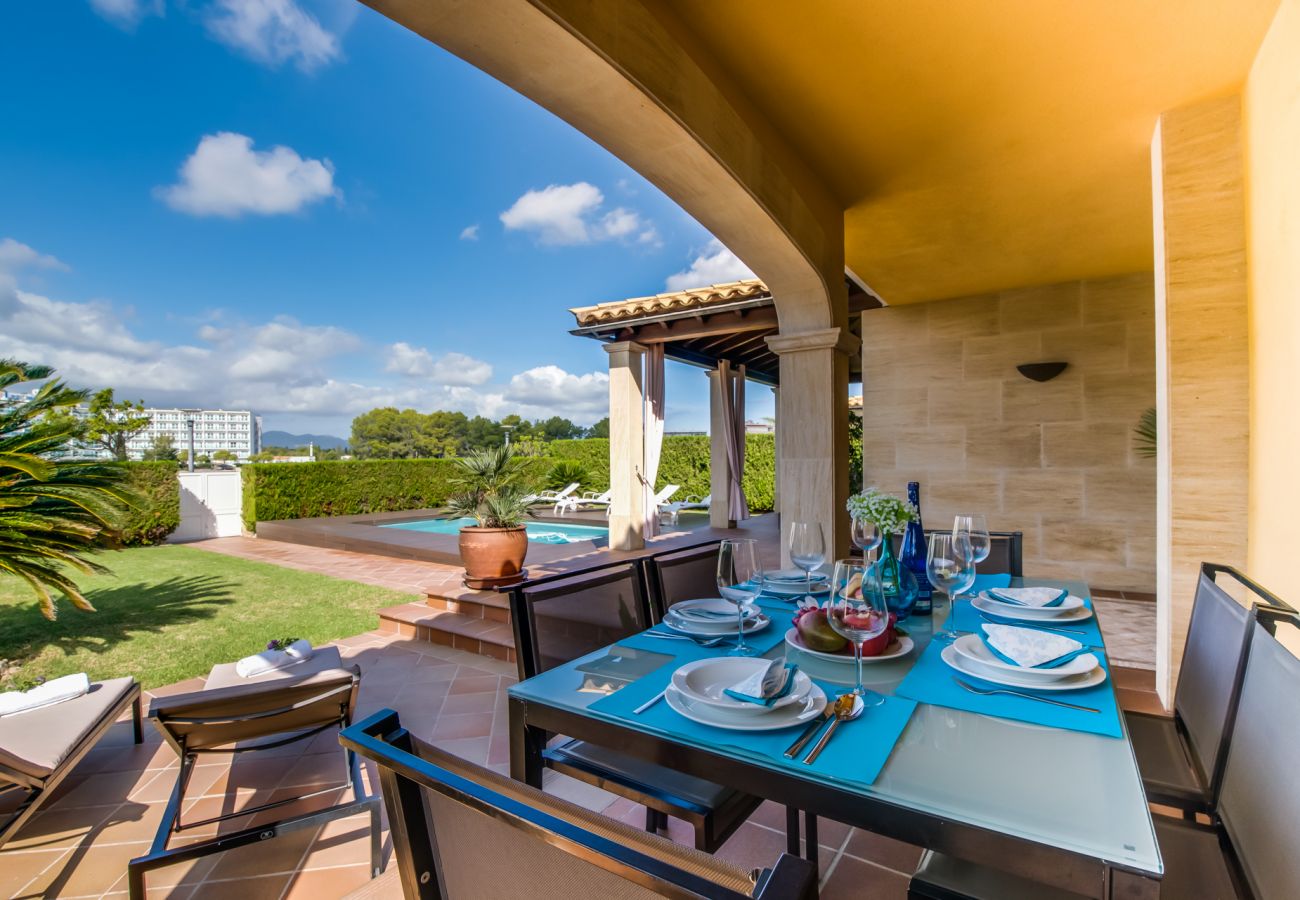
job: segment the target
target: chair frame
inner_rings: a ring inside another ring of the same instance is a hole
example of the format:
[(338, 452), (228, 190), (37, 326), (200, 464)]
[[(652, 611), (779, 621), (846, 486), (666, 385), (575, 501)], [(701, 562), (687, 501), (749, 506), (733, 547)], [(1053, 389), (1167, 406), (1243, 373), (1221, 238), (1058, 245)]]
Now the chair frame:
[(386, 709), (341, 732), (342, 745), (376, 763), (391, 827), (396, 864), (405, 897), (409, 900), (442, 900), (443, 894), (423, 790), (433, 791), (519, 830), (532, 837), (660, 895), (672, 898), (707, 898), (711, 900), (740, 900), (746, 898), (809, 900), (817, 895), (816, 875), (809, 863), (785, 853), (762, 877), (753, 895), (741, 894), (498, 793), (485, 786), (438, 767), (420, 757), (409, 733), (401, 725), (397, 712)]
[(142, 721), (141, 690), (139, 683), (134, 681), (125, 694), (99, 718), (77, 745), (49, 776), (38, 778), (5, 766), (0, 767), (0, 796), (15, 790), (24, 790), (28, 793), (0, 825), (0, 849), (15, 836), (81, 761), (129, 707), (132, 711), (134, 744), (142, 744)]
[[(131, 900), (142, 900), (145, 896), (145, 874), (156, 869), (233, 849), (368, 811), (371, 823), (371, 876), (377, 876), (381, 868), (381, 843), (380, 798), (365, 791), (355, 750), (343, 749), (348, 782), (193, 822), (181, 822), (184, 794), (200, 754), (217, 753), (239, 754), (275, 748), (312, 738), (332, 728), (346, 729), (351, 724), (360, 682), (360, 667), (353, 665), (351, 684), (322, 685), (321, 693), (292, 704), (243, 716), (166, 715), (151, 709), (149, 717), (180, 758), (177, 778), (148, 854), (131, 860), (128, 866), (128, 887)], [(198, 726), (231, 724), (258, 719), (270, 720), (336, 696), (339, 703), (339, 716), (329, 722), (278, 738), (275, 731), (251, 746), (187, 747), (185, 737), (175, 735), (168, 727), (169, 723)], [(334, 806), (270, 823), (257, 825), (169, 850), (169, 838), (185, 830), (255, 814), (333, 792), (344, 786), (351, 788), (352, 800)]]
[[(1249, 634), (1252, 626), (1248, 621), (1246, 643), (1238, 659), (1222, 732), (1214, 754), (1214, 770), (1208, 773), (1201, 771), (1200, 759), (1191, 750), (1191, 741), (1186, 724), (1178, 708), (1176, 686), (1173, 713), (1173, 722), (1181, 745), (1189, 763), (1206, 792), (1206, 801), (1195, 801), (1188, 797), (1153, 791), (1150, 785), (1143, 784), (1150, 802), (1179, 809), (1187, 821), (1194, 821), (1196, 812), (1213, 814), (1227, 759), (1227, 751), (1231, 738), (1244, 675), (1249, 655)], [(1217, 575), (1228, 575), (1261, 599), (1253, 605), (1249, 617), (1252, 622), (1260, 610), (1268, 612), (1294, 612), (1293, 608), (1268, 590), (1232, 566), (1207, 562), (1202, 562), (1199, 575), (1208, 577), (1217, 584)], [(1126, 717), (1166, 720), (1168, 717), (1158, 714), (1135, 711), (1125, 712)]]
[[(990, 531), (990, 538), (1006, 538), (1009, 543), (1008, 562), (1009, 574), (1013, 577), (1023, 577), (1023, 531)], [(891, 540), (897, 539), (897, 545), (894, 549), (896, 554), (901, 546), (902, 535), (891, 536)], [(943, 531), (943, 529), (925, 529), (924, 533), (927, 541), (930, 534)]]

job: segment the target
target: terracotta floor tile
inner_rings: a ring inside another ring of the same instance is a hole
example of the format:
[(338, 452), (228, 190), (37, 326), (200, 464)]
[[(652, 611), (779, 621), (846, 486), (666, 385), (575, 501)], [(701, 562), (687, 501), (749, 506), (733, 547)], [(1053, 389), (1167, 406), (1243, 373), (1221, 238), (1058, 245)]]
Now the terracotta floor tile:
[(12, 842), (0, 855), (0, 896), (11, 897), (20, 896), (25, 886), (39, 877), (41, 873), (57, 863), (73, 851), (65, 848), (55, 850), (47, 849), (20, 852), (10, 849)]
[(906, 900), (909, 877), (858, 860), (844, 855), (837, 862), (834, 868), (824, 880), (820, 895), (821, 900)]
[[(368, 867), (370, 856), (370, 817), (365, 814), (329, 822), (324, 825), (302, 864), (304, 870), (356, 865)], [(381, 866), (385, 860), (381, 855)]]
[(441, 706), (440, 714), (444, 716), (466, 713), (494, 713), (500, 701), (498, 694), (494, 691), (490, 693), (484, 692), (452, 694), (446, 697)]
[(439, 748), (474, 763), (481, 765), (486, 765), (490, 742), (488, 737), (450, 740), (438, 740), (431, 742)]
[(861, 860), (869, 861), (909, 876), (915, 869), (923, 852), (922, 848), (859, 829), (854, 829), (845, 850), (846, 853)]
[(452, 684), (449, 693), (453, 695), (480, 692), (494, 692), (498, 689), (499, 680), (498, 676), (490, 675), (458, 675)]
[(102, 806), (66, 808), (60, 805), (48, 806), (36, 814), (5, 846), (5, 853), (13, 853), (20, 850), (46, 850), (67, 848), (78, 844), (115, 813), (120, 804), (111, 804)]
[[(715, 855), (745, 869), (770, 866), (786, 849), (786, 834), (746, 821), (726, 842)], [(825, 871), (836, 854), (828, 848), (819, 847), (818, 857), (821, 871)]]
[(306, 851), (313, 844), (318, 828), (308, 828), (279, 835), (271, 839), (225, 851), (216, 857), (217, 861), (207, 880), (217, 879), (246, 878), (264, 874), (296, 871)]
[(470, 738), (487, 737), (492, 733), (493, 717), (491, 713), (472, 713), (457, 715), (440, 715), (431, 732), (434, 740), (452, 740)]
[(131, 859), (148, 851), (148, 843), (132, 843), (83, 846), (73, 850), (44, 872), (24, 889), (24, 893), (54, 897), (74, 897), (104, 893), (126, 872), (127, 864)]
[[(786, 833), (786, 808), (782, 805), (766, 800), (750, 817), (751, 821), (782, 833)], [(821, 846), (828, 847), (838, 851), (851, 829), (848, 825), (825, 818), (819, 817), (817, 822), (818, 842)], [(800, 828), (803, 828), (804, 816), (800, 813)]]
[(198, 885), (191, 896), (197, 900), (279, 900), (293, 879), (292, 875), (286, 873), (224, 880), (206, 880)]
[(353, 891), (362, 887), (371, 877), (368, 866), (364, 863), (360, 865), (349, 865), (326, 869), (300, 872), (292, 879), (284, 896), (285, 900), (318, 900), (325, 897), (342, 897)]

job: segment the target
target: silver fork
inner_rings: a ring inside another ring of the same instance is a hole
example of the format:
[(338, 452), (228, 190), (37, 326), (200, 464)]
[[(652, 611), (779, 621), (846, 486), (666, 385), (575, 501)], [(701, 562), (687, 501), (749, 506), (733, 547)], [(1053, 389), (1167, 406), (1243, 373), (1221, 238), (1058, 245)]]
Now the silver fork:
[(1070, 703), (1007, 689), (987, 689), (979, 688), (969, 684), (954, 676), (953, 680), (961, 687), (970, 692), (980, 695), (1008, 695), (1037, 701), (1065, 708), (1094, 713), (1100, 713), (1099, 709)]
[(691, 641), (699, 646), (708, 648), (720, 645), (731, 640), (730, 635), (707, 639), (702, 639), (683, 634), (673, 634), (652, 630), (648, 630), (644, 632), (647, 636), (672, 640), (684, 640)]

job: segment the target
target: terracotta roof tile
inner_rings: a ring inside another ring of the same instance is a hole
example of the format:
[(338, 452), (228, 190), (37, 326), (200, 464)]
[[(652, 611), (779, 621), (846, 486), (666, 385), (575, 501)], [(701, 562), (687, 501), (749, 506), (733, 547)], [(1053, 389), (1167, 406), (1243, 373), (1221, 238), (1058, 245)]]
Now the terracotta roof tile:
[(581, 327), (671, 312), (706, 308), (711, 306), (762, 297), (769, 292), (762, 280), (751, 279), (718, 284), (698, 288), (599, 304), (571, 309)]

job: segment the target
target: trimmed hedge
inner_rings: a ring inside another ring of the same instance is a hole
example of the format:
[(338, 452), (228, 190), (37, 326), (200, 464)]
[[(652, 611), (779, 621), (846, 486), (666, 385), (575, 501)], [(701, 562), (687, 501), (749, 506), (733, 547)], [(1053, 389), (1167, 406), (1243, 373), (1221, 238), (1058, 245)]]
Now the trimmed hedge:
[(178, 468), (176, 461), (157, 461), (153, 462), (131, 462), (123, 464), (128, 472), (127, 486), (140, 498), (138, 504), (129, 510), (121, 527), (120, 540), (124, 546), (143, 546), (163, 543), (180, 524), (180, 498)]
[[(326, 461), (311, 463), (274, 463), (245, 465), (241, 468), (243, 517), (246, 529), (254, 529), (257, 521), (349, 515), (435, 507), (443, 504), (454, 491), (455, 461), (447, 458)], [(537, 483), (543, 480), (553, 461), (545, 458), (528, 459), (528, 481)]]
[[(444, 458), (252, 464), (241, 467), (244, 527), (254, 530), (257, 521), (349, 515), (441, 506), (453, 492), (454, 460)], [(711, 492), (708, 436), (683, 435), (665, 437), (658, 478), (659, 486), (672, 483), (682, 486), (674, 499), (684, 499), (688, 495), (706, 496)], [(529, 480), (537, 487), (543, 487), (553, 465), (563, 460), (579, 463), (588, 474), (582, 485), (584, 490), (603, 491), (609, 486), (609, 440), (602, 438), (554, 441), (547, 444), (548, 457), (529, 458)], [(774, 508), (775, 444), (771, 434), (747, 435), (744, 486), (751, 511), (764, 512)]]

